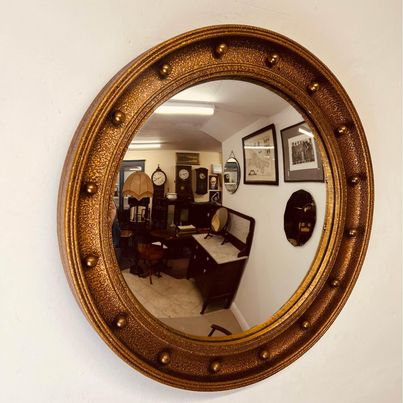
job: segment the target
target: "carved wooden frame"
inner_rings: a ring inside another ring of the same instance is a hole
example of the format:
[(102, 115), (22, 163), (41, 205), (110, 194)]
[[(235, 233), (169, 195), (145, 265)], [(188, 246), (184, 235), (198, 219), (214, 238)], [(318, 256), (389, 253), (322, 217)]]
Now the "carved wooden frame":
[[(60, 186), (58, 213), (58, 232), (61, 255), (70, 284), (84, 313), (105, 342), (125, 361), (146, 375), (171, 386), (196, 390), (223, 390), (247, 385), (269, 376), (288, 365), (308, 350), (330, 326), (345, 303), (354, 285), (362, 265), (369, 238), (373, 207), (373, 180), (370, 156), (361, 122), (347, 94), (333, 74), (310, 52), (284, 36), (259, 28), (235, 25), (223, 25), (194, 30), (167, 41), (140, 56), (120, 71), (105, 87), (90, 106), (76, 132), (67, 156)], [(242, 334), (210, 339), (188, 335), (171, 329), (150, 315), (129, 290), (117, 266), (108, 221), (108, 208), (113, 189), (114, 179), (129, 143), (158, 105), (189, 86), (215, 79), (235, 79), (253, 82), (275, 91), (298, 109), (316, 134), (323, 155), (327, 190), (327, 209), (321, 242), (310, 270), (300, 287), (280, 311), (266, 322)]]

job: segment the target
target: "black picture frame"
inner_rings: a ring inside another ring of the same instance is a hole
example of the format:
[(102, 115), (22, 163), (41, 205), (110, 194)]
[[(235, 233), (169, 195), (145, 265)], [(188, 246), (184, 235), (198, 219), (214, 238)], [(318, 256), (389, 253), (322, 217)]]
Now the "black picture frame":
[(219, 190), (219, 184), (220, 186), (219, 177), (218, 175), (209, 175), (209, 190)]
[(313, 134), (307, 123), (304, 121), (281, 130), (282, 147), (283, 153), (284, 182), (324, 182), (324, 173), (320, 150)]
[(218, 204), (222, 204), (222, 192), (218, 190), (210, 190), (209, 193), (209, 201)]
[(244, 173), (243, 178), (244, 184), (251, 184), (278, 185), (278, 158), (276, 132), (274, 124), (270, 124), (242, 138), (243, 152)]

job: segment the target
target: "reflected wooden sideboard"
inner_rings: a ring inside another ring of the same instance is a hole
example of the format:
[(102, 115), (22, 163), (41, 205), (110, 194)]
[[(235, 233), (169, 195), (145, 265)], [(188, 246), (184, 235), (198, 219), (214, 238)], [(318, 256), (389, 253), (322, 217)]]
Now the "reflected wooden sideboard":
[(203, 304), (201, 314), (203, 314), (210, 303), (218, 301), (225, 301), (225, 309), (229, 308), (236, 294), (243, 274), (252, 243), (255, 222), (253, 218), (228, 208), (229, 214), (229, 225), (226, 232), (220, 235), (215, 235), (206, 238), (205, 234), (197, 234), (193, 235), (193, 245), (192, 254), (189, 267), (188, 278), (192, 277), (201, 293), (203, 300)]

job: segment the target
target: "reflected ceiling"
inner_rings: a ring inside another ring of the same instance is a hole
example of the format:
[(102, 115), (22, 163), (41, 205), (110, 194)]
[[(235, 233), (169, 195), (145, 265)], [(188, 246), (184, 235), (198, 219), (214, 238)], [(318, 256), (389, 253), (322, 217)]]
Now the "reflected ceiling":
[(274, 93), (262, 87), (245, 82), (230, 80), (221, 80), (200, 84), (181, 92), (172, 98), (174, 101), (189, 102), (202, 102), (212, 104), (216, 107), (213, 116), (200, 116), (194, 115), (182, 116), (179, 122), (176, 115), (169, 115), (153, 114), (141, 130), (141, 141), (160, 141), (163, 149), (179, 149), (193, 151), (214, 151), (221, 152), (221, 143), (238, 131), (240, 127), (245, 127), (253, 123), (261, 117), (274, 115), (288, 106), (287, 102)]

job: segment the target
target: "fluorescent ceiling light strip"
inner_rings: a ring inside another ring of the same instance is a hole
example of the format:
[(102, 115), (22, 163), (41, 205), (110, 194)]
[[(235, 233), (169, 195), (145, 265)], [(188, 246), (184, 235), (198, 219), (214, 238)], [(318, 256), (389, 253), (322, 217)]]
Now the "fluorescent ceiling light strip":
[(214, 105), (210, 104), (196, 103), (178, 103), (166, 103), (157, 108), (155, 111), (156, 114), (169, 114), (192, 115), (197, 115), (210, 116), (214, 114), (214, 109), (215, 109)]
[(302, 128), (300, 128), (297, 130), (301, 133), (306, 135), (310, 137), (314, 137), (314, 134), (313, 136), (312, 132), (309, 131)]
[(162, 142), (159, 140), (134, 140), (130, 143), (133, 144), (158, 144)]
[(161, 144), (159, 143), (133, 143), (129, 145), (129, 148), (130, 150), (135, 149), (154, 149), (161, 148)]

